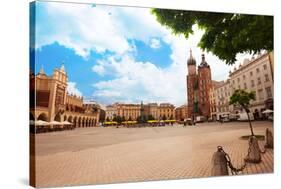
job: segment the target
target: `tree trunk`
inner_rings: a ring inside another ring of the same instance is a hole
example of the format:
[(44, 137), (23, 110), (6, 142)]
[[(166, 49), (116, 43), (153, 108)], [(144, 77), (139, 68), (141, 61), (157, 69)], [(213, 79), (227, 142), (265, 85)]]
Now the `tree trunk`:
[(246, 108), (244, 108), (247, 114), (248, 119), (251, 131), (251, 136), (254, 136), (253, 128), (251, 122), (250, 115), (249, 117), (248, 109)]

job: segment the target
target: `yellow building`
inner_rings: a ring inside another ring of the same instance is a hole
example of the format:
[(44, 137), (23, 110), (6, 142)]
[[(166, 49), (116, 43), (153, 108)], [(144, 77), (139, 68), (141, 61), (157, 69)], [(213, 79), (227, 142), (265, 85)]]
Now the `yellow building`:
[(186, 104), (184, 105), (183, 105), (179, 107), (178, 106), (175, 110), (175, 119), (178, 121), (184, 121), (187, 117), (188, 119), (188, 115), (187, 106)]
[(125, 120), (130, 120), (135, 121), (140, 115), (140, 105), (138, 104), (130, 104), (118, 103), (114, 103), (116, 104), (106, 106), (106, 119), (112, 121), (114, 117), (118, 116), (123, 117), (124, 117)]
[(162, 120), (165, 119), (163, 120), (168, 119), (175, 119), (175, 106), (169, 103), (161, 103), (158, 108), (158, 115), (159, 115), (158, 119)]
[[(123, 117), (126, 119), (124, 120), (129, 120), (136, 121), (139, 116), (141, 116), (141, 104), (132, 104), (117, 103), (110, 105), (106, 106), (106, 120), (108, 120), (112, 121), (114, 117), (118, 116)], [(175, 109), (174, 105), (173, 105), (169, 103), (163, 103), (159, 105), (156, 103), (149, 103), (144, 105), (143, 106), (143, 112), (145, 117), (151, 116), (155, 119), (157, 120), (166, 119), (174, 119), (175, 117), (175, 113), (174, 109)]]
[(133, 121), (137, 120), (137, 119), (140, 115), (140, 110), (141, 106), (138, 104), (117, 104), (117, 115), (125, 118), (125, 120), (129, 120)]
[(54, 69), (52, 76), (47, 76), (42, 67), (37, 75), (30, 73), (30, 119), (35, 121), (40, 120), (49, 122), (56, 121), (60, 122), (67, 121), (71, 123), (76, 127), (85, 127), (96, 126), (99, 120), (99, 111), (91, 111), (95, 109), (92, 109), (90, 112), (88, 107), (93, 105), (87, 105), (83, 103), (83, 98), (73, 95), (67, 93), (67, 85), (68, 79), (67, 75), (65, 71), (64, 65), (62, 65), (60, 69)]

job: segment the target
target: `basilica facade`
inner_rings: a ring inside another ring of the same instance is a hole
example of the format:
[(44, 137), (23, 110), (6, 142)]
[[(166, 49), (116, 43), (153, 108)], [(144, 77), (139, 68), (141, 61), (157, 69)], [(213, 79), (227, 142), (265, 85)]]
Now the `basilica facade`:
[(211, 69), (208, 63), (207, 63), (205, 59), (205, 55), (203, 53), (202, 56), (201, 63), (197, 66), (196, 60), (195, 59), (192, 54), (192, 52), (190, 49), (190, 56), (187, 62), (188, 73), (187, 78), (187, 117), (194, 119), (198, 116), (203, 116), (208, 119), (210, 116), (210, 92), (212, 85), (211, 73)]

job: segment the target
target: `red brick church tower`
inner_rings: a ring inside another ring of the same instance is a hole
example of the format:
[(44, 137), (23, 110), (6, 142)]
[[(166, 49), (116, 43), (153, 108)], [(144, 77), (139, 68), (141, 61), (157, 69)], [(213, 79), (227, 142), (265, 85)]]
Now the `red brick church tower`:
[(197, 116), (204, 116), (205, 118), (209, 118), (210, 116), (210, 98), (209, 96), (212, 83), (211, 82), (211, 71), (210, 67), (206, 61), (203, 53), (202, 58), (200, 65), (198, 67), (198, 71), (196, 68), (196, 61), (193, 57), (192, 55), (192, 51), (190, 49), (190, 56), (188, 60), (187, 61), (188, 72), (187, 79), (187, 107), (188, 117), (193, 119)]

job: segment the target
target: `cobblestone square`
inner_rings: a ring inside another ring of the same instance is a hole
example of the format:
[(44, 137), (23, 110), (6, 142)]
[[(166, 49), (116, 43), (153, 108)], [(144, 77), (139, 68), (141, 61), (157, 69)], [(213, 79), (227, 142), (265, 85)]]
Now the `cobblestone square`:
[[(239, 167), (243, 164), (243, 160), (247, 153), (248, 141), (239, 139), (240, 136), (250, 134), (249, 126), (247, 122), (231, 122), (221, 124), (217, 122), (203, 123), (192, 126), (183, 127), (182, 125), (159, 127), (130, 128), (100, 127), (83, 128), (67, 131), (40, 134), (36, 135), (35, 141), (36, 157), (36, 183), (37, 187), (47, 187), (76, 185), (144, 181), (154, 180), (177, 179), (205, 177), (209, 177), (211, 172), (211, 162), (212, 156), (218, 145), (223, 146), (224, 150), (229, 154), (235, 166)], [(273, 173), (273, 150), (267, 150), (266, 154), (262, 154), (262, 162), (258, 164), (249, 164), (242, 174)], [(255, 133), (265, 135), (266, 127), (273, 131), (273, 126), (272, 122), (261, 122), (255, 121), (253, 125)], [(260, 141), (259, 144), (263, 150), (264, 141)]]

